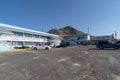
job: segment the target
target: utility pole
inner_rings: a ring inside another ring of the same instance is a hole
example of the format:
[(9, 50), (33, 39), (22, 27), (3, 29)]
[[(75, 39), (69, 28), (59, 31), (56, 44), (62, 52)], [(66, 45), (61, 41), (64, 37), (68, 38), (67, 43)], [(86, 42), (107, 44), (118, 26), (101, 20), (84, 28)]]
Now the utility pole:
[(115, 37), (117, 41), (117, 32), (115, 30)]
[(42, 32), (44, 32), (43, 26), (42, 28)]
[(88, 27), (88, 35), (89, 33), (89, 25)]

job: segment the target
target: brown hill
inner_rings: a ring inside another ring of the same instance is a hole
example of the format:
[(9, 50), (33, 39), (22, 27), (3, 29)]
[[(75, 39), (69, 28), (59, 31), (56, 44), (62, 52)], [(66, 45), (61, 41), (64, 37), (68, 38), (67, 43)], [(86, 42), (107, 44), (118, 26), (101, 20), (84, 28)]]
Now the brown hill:
[(48, 32), (48, 33), (55, 34), (56, 34), (62, 37), (67, 35), (78, 34), (82, 34), (84, 33), (76, 29), (71, 26), (66, 26), (66, 27), (58, 29), (52, 29), (49, 31)]

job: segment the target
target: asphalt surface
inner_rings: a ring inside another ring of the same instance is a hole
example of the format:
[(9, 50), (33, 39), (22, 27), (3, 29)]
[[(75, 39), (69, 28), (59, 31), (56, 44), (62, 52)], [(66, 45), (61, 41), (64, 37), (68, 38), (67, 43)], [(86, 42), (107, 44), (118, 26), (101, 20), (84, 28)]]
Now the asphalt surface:
[(54, 48), (50, 50), (28, 50), (24, 51), (6, 52), (0, 52), (0, 80), (120, 80), (120, 50), (109, 49), (101, 50), (96, 49), (95, 46), (71, 46), (73, 47), (59, 48)]

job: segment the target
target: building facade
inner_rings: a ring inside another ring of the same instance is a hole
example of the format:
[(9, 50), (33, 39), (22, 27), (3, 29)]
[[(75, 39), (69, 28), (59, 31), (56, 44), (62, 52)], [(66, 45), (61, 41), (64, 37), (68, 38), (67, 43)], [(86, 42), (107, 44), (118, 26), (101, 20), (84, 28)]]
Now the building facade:
[(112, 35), (108, 35), (98, 36), (92, 36), (91, 39), (92, 43), (95, 44), (99, 42), (100, 41), (114, 41), (115, 39), (115, 37), (113, 33)]
[(68, 43), (76, 43), (77, 45), (82, 44), (90, 44), (90, 35), (88, 34), (76, 34), (72, 35), (64, 36), (63, 41), (63, 42)]
[(10, 25), (0, 23), (0, 50), (3, 50), (14, 49), (14, 47), (18, 47), (26, 45), (24, 46), (30, 46), (42, 43), (43, 44), (48, 44), (54, 46), (59, 44), (60, 42), (59, 36), (57, 35), (47, 33), (33, 30), (23, 28)]

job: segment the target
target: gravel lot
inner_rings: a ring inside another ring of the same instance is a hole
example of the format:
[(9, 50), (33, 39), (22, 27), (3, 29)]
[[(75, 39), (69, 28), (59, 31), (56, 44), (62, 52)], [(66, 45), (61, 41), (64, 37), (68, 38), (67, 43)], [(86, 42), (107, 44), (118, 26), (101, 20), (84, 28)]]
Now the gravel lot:
[(95, 46), (71, 46), (73, 47), (59, 48), (54, 48), (50, 50), (28, 50), (24, 51), (6, 52), (0, 52), (0, 80), (120, 80), (120, 50), (109, 49), (101, 50), (96, 49)]

